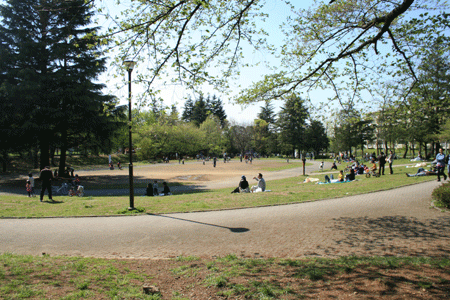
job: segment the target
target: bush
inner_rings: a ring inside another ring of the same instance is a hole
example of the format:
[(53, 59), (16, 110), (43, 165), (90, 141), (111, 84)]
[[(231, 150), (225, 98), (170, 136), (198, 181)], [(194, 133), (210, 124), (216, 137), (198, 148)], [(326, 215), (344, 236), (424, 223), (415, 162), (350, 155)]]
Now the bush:
[(445, 208), (450, 208), (450, 182), (448, 182), (443, 184), (439, 187), (433, 190), (432, 194), (432, 198), (436, 201), (438, 206), (447, 207)]

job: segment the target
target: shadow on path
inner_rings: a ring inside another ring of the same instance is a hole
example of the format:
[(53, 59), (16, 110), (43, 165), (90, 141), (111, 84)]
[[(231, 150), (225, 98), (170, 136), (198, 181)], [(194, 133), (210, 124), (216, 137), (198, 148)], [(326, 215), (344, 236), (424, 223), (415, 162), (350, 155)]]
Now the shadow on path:
[(149, 215), (166, 218), (178, 220), (188, 222), (195, 223), (197, 224), (210, 226), (227, 229), (234, 233), (241, 233), (251, 231), (247, 228), (239, 228), (229, 227), (212, 224), (201, 222), (190, 220), (179, 218), (171, 216), (162, 215), (152, 214), (147, 214)]
[(350, 254), (359, 255), (380, 255), (380, 250), (385, 256), (396, 255), (404, 256), (409, 255), (414, 256), (418, 255), (433, 256), (450, 256), (450, 216), (444, 216), (433, 219), (428, 219), (422, 220), (415, 217), (395, 216), (385, 216), (380, 218), (361, 217), (355, 218), (345, 217), (333, 219), (334, 223), (329, 229), (336, 233), (334, 240), (337, 246), (323, 247), (320, 248), (327, 253), (331, 253), (339, 251), (341, 249), (349, 249)]

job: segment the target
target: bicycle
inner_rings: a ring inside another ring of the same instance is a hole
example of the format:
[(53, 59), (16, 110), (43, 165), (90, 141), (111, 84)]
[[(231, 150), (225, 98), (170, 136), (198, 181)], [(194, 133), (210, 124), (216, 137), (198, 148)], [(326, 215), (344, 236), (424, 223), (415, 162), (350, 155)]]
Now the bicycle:
[(70, 188), (68, 192), (68, 195), (72, 197), (73, 196), (83, 197), (84, 195), (84, 187), (80, 185), (75, 188), (77, 189), (73, 188)]
[(62, 183), (62, 185), (60, 187), (56, 186), (52, 186), (52, 192), (53, 194), (66, 195), (68, 193), (69, 189), (69, 184), (67, 183)]

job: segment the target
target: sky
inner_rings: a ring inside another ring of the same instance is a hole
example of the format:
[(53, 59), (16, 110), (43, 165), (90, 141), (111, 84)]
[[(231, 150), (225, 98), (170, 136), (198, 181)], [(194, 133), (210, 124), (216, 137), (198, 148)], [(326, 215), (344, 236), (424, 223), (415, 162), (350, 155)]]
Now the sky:
[[(249, 86), (252, 82), (257, 81), (263, 77), (269, 71), (263, 66), (241, 69), (241, 73), (238, 79), (230, 82), (233, 90), (231, 94), (222, 94), (208, 87), (202, 89), (204, 93), (218, 96), (222, 101), (229, 121), (241, 124), (252, 124), (264, 103), (260, 102), (244, 107), (240, 105), (234, 104), (229, 101), (233, 96), (238, 94), (240, 85), (244, 88)], [(280, 25), (292, 11), (281, 1), (268, 0), (264, 10), (270, 15), (264, 25), (269, 34), (268, 43), (279, 47), (282, 42)], [(160, 95), (164, 100), (165, 106), (177, 105), (178, 113), (182, 113), (185, 99), (189, 94), (193, 100), (197, 97), (190, 91), (179, 85), (166, 85), (158, 87), (162, 91)], [(100, 80), (105, 82), (109, 86), (104, 92), (116, 95), (120, 100), (122, 104), (128, 104), (128, 84), (127, 86), (128, 75), (117, 80), (112, 80), (114, 69), (109, 69), (106, 73), (101, 76)], [(255, 63), (265, 60), (277, 65), (277, 60), (269, 54), (264, 52), (260, 52), (254, 53), (253, 49), (244, 48), (244, 62)], [(114, 5), (112, 1), (102, 1), (103, 4), (108, 4), (108, 9), (112, 15), (120, 12), (120, 6)], [(143, 91), (143, 87), (140, 87), (138, 83), (132, 83), (133, 104), (135, 103), (136, 95)], [(332, 92), (318, 91), (312, 93), (321, 98), (328, 97)], [(283, 104), (281, 100), (271, 102), (277, 113)], [(308, 0), (306, 1), (301, 1), (301, 6), (296, 8), (306, 8), (314, 1)], [(133, 79), (140, 72), (145, 72), (145, 70), (136, 65), (136, 69), (132, 74)], [(100, 20), (99, 25), (104, 26), (108, 26), (108, 22)], [(117, 89), (116, 83), (123, 88)]]

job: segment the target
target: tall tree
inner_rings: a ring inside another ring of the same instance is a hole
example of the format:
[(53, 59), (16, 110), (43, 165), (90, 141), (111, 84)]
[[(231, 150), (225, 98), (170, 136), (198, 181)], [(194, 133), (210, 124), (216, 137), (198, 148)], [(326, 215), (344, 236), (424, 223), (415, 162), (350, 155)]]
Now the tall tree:
[(306, 139), (306, 149), (311, 150), (315, 153), (315, 156), (321, 151), (325, 150), (329, 145), (329, 140), (327, 136), (326, 129), (320, 121), (316, 120), (311, 120), (306, 129), (305, 135)]
[(279, 129), (281, 138), (284, 142), (292, 146), (291, 153), (294, 154), (296, 150), (301, 151), (305, 150), (306, 144), (306, 138), (305, 133), (306, 125), (306, 121), (309, 116), (308, 110), (305, 105), (305, 101), (296, 95), (292, 95), (286, 100), (284, 108), (282, 107), (278, 117), (277, 125)]
[(20, 114), (26, 115), (26, 121), (20, 124), (20, 128), (36, 137), (39, 143), (41, 167), (49, 164), (49, 148), (56, 141), (62, 150), (60, 169), (64, 167), (65, 150), (71, 145), (68, 140), (75, 141), (91, 134), (106, 138), (112, 130), (113, 120), (107, 116), (114, 107), (114, 97), (100, 93), (104, 86), (95, 82), (98, 76), (105, 68), (105, 59), (101, 57), (100, 49), (96, 37), (97, 28), (89, 27), (93, 13), (91, 5), (83, 0), (53, 1), (7, 0), (5, 5), (0, 6), (1, 23), (0, 28), (0, 45), (8, 44), (7, 53), (8, 64), (2, 65), (2, 88), (4, 97), (1, 101), (21, 101)]
[(211, 113), (219, 119), (222, 127), (223, 128), (225, 127), (226, 123), (227, 116), (223, 107), (223, 104), (221, 99), (215, 95), (212, 96), (212, 100), (208, 94), (208, 99), (210, 99)]

